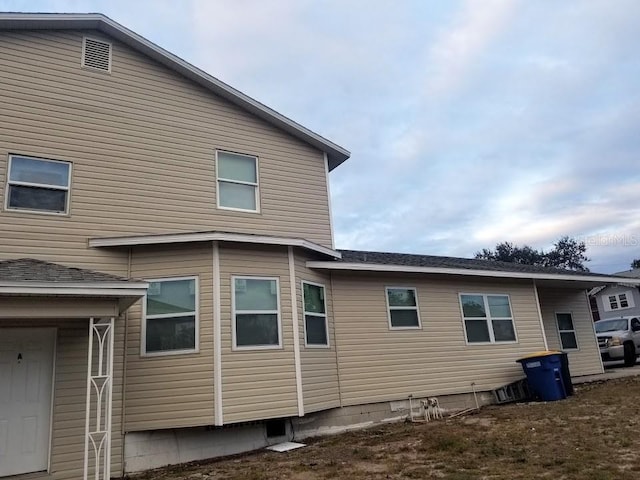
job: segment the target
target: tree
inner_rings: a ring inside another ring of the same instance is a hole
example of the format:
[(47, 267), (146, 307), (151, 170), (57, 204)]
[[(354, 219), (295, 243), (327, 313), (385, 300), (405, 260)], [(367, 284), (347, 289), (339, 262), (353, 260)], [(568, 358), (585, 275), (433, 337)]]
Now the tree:
[(589, 270), (583, 264), (590, 260), (586, 255), (586, 246), (584, 242), (580, 242), (568, 236), (563, 236), (554, 244), (554, 248), (547, 252), (539, 250), (527, 245), (520, 247), (509, 242), (503, 242), (496, 245), (495, 250), (485, 249), (475, 253), (475, 258), (480, 259), (499, 261), (514, 263), (567, 269), (571, 270), (588, 272)]
[(636, 269), (640, 268), (640, 259), (634, 259), (631, 263), (630, 267), (632, 268), (630, 269)]
[(583, 264), (591, 260), (585, 255), (586, 251), (586, 245), (584, 241), (580, 242), (568, 236), (563, 236), (554, 244), (554, 248), (546, 254), (546, 266), (566, 269), (578, 271), (589, 272), (588, 268)]

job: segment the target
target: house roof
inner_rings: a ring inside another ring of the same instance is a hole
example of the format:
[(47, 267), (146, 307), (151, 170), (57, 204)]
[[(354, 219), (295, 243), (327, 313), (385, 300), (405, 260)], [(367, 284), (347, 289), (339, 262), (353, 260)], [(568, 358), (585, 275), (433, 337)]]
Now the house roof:
[(98, 283), (125, 283), (138, 282), (113, 275), (80, 268), (68, 267), (61, 265), (40, 260), (28, 258), (23, 258), (0, 261), (0, 284), (10, 282), (42, 282), (65, 283), (79, 283), (83, 282)]
[(145, 295), (149, 284), (140, 280), (125, 278), (92, 270), (70, 267), (31, 258), (21, 258), (0, 261), (0, 296), (30, 296), (53, 297), (90, 298), (104, 298), (116, 301), (120, 312), (124, 311), (137, 300)]
[(640, 269), (636, 268), (637, 269), (633, 269), (625, 271), (615, 273), (615, 275), (624, 277), (629, 278), (640, 278)]
[(301, 238), (297, 238), (255, 234), (212, 231), (164, 234), (139, 235), (116, 237), (90, 238), (89, 247), (118, 247), (150, 245), (212, 241), (254, 244), (276, 245), (298, 247), (334, 258), (340, 258), (340, 253), (335, 250)]
[(571, 282), (585, 288), (603, 284), (634, 283), (640, 285), (640, 280), (631, 280), (613, 275), (560, 269), (486, 260), (439, 256), (382, 252), (347, 250), (338, 250), (341, 254), (341, 258), (334, 261), (313, 261), (307, 262), (307, 267), (334, 270), (441, 274), (505, 278), (519, 278), (544, 281), (547, 285)]
[(464, 269), (534, 273), (558, 274), (600, 276), (607, 277), (611, 276), (596, 273), (584, 272), (514, 263), (479, 259), (413, 254), (349, 250), (339, 250), (342, 255), (341, 262), (367, 263), (372, 264), (429, 267), (458, 268)]
[(329, 170), (333, 170), (351, 156), (349, 151), (301, 125), (203, 71), (102, 14), (96, 13), (0, 13), (0, 30), (23, 30), (46, 29), (50, 30), (85, 29), (98, 30), (124, 43), (130, 47), (150, 57), (169, 68), (199, 84), (219, 96), (322, 151), (327, 154)]

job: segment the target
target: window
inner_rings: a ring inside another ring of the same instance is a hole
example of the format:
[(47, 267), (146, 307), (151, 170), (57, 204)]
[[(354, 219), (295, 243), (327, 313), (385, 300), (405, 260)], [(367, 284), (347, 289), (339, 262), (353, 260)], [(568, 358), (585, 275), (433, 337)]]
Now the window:
[(559, 333), (562, 350), (573, 350), (578, 349), (577, 339), (571, 313), (556, 313), (557, 328)]
[(65, 162), (13, 155), (9, 159), (9, 165), (5, 205), (7, 209), (62, 214), (66, 214), (68, 210), (71, 170), (71, 163)]
[(303, 295), (304, 315), (305, 345), (308, 347), (329, 347), (325, 293), (325, 286), (308, 282), (302, 282)]
[(145, 303), (143, 344), (142, 349), (144, 354), (191, 353), (197, 351), (198, 321), (198, 290), (196, 277), (150, 280), (150, 286), (147, 292)]
[(509, 299), (508, 295), (464, 294), (460, 294), (460, 300), (462, 309), (464, 326), (466, 337), (468, 343), (489, 343), (512, 342), (517, 341)]
[(607, 296), (607, 300), (603, 302), (606, 311), (611, 311), (623, 309), (630, 308), (635, 306), (632, 291), (625, 291), (627, 292), (610, 295)]
[(281, 347), (280, 337), (279, 284), (276, 278), (240, 277), (233, 277), (233, 319), (234, 323), (233, 334), (233, 347), (239, 349), (246, 348), (277, 348)]
[(389, 323), (391, 329), (416, 329), (421, 328), (417, 302), (416, 288), (396, 287), (387, 287), (386, 290), (388, 311)]
[(254, 212), (259, 212), (258, 177), (257, 157), (247, 155), (218, 151), (216, 152), (217, 166), (217, 189), (218, 207), (223, 208)]

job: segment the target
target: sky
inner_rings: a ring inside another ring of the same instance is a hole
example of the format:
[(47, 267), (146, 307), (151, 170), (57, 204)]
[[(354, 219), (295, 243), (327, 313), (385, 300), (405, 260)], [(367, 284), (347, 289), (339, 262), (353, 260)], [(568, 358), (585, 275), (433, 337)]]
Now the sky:
[(343, 248), (469, 257), (502, 241), (548, 250), (559, 237), (568, 235), (586, 243), (591, 271), (610, 273), (628, 269), (632, 259), (640, 257), (640, 4), (637, 0), (414, 0), (162, 0), (148, 1), (0, 0), (0, 11), (47, 12), (100, 12), (239, 90), (351, 151), (351, 158), (330, 174), (336, 247)]

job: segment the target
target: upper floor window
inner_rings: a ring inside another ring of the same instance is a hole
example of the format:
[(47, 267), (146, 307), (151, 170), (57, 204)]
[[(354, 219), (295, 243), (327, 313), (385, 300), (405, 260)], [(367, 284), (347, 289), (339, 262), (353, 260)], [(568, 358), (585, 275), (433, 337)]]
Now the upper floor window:
[(142, 353), (147, 354), (162, 354), (191, 353), (197, 351), (198, 324), (198, 300), (197, 277), (185, 277), (151, 280), (146, 296), (143, 325), (143, 336)]
[(14, 155), (10, 155), (9, 160), (5, 205), (6, 209), (61, 214), (68, 214), (71, 171), (71, 163), (67, 162)]
[(417, 303), (417, 298), (416, 289), (412, 287), (386, 287), (389, 324), (391, 329), (417, 329), (421, 327)]
[(468, 343), (486, 343), (517, 342), (510, 302), (508, 295), (478, 294), (460, 294), (460, 299), (462, 310), (464, 327)]
[(306, 282), (302, 282), (303, 294), (304, 316), (305, 344), (308, 347), (329, 347), (325, 292), (325, 288), (323, 285)]
[(559, 333), (562, 350), (574, 350), (578, 349), (578, 345), (576, 333), (571, 313), (556, 313), (557, 328)]
[(219, 208), (229, 209), (253, 212), (259, 212), (258, 165), (258, 159), (254, 156), (218, 151), (216, 155), (217, 161), (217, 200)]
[(611, 311), (629, 308), (634, 307), (633, 295), (631, 291), (625, 291), (627, 292), (610, 295), (608, 295), (604, 303), (605, 311)]
[(233, 277), (232, 281), (233, 285), (233, 349), (278, 348), (282, 347), (280, 332), (281, 328), (280, 319), (279, 285), (278, 278), (248, 277)]

